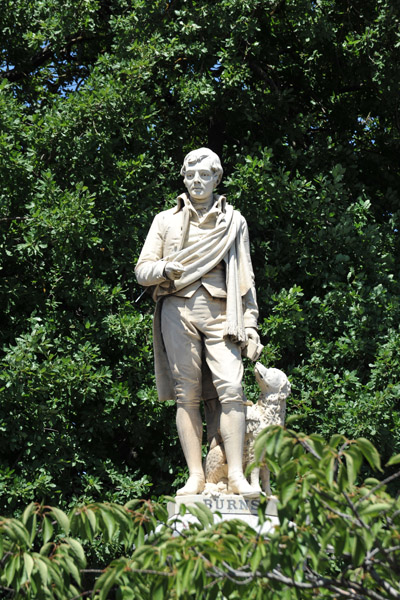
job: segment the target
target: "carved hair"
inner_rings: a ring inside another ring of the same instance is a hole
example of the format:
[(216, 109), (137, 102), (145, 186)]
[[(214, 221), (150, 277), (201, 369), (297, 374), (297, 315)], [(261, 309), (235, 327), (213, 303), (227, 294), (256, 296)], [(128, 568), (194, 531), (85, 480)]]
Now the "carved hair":
[(291, 385), (287, 377), (282, 373), (284, 376), (283, 382), (281, 384), (278, 390), (271, 392), (266, 391), (260, 393), (259, 401), (263, 404), (267, 404), (271, 403), (272, 404), (283, 401), (288, 398), (291, 393)]
[(217, 181), (217, 185), (219, 184), (222, 178), (223, 173), (223, 169), (218, 155), (211, 150), (207, 148), (200, 148), (192, 151), (187, 154), (184, 159), (182, 168), (180, 174), (184, 176), (188, 167), (196, 164), (206, 158), (211, 158), (211, 169), (214, 173), (218, 174)]

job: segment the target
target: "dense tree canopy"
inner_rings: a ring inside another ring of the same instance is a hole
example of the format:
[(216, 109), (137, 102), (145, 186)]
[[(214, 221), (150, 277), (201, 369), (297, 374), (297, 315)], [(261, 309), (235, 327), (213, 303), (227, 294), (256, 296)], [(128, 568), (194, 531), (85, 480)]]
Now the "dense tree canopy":
[[(304, 414), (303, 429), (328, 437), (335, 433), (373, 440), (385, 458), (400, 450), (398, 398), (400, 374), (399, 238), (400, 56), (399, 6), (389, 0), (200, 0), (34, 0), (1, 0), (0, 252), (1, 280), (0, 484), (2, 513), (10, 513), (22, 503), (43, 499), (66, 506), (75, 500), (125, 502), (133, 497), (172, 492), (182, 476), (182, 461), (174, 430), (174, 407), (157, 403), (154, 387), (151, 344), (152, 301), (145, 297), (134, 303), (140, 292), (132, 271), (153, 214), (171, 204), (183, 187), (179, 172), (183, 155), (195, 146), (207, 145), (220, 154), (226, 171), (221, 189), (248, 219), (259, 300), (265, 364), (285, 369), (292, 381), (293, 394), (289, 410)], [(257, 393), (248, 364), (246, 384), (250, 399)]]

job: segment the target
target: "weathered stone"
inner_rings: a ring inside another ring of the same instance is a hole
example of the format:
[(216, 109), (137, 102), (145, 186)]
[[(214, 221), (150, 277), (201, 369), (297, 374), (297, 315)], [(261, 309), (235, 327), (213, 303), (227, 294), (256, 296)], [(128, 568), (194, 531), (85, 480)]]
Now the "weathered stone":
[[(241, 518), (244, 515), (257, 515), (260, 502), (259, 498), (247, 499), (240, 495), (230, 494), (215, 496), (207, 496), (203, 494), (198, 495), (176, 496), (175, 503), (171, 502), (168, 503), (168, 512), (171, 517), (179, 513), (179, 508), (182, 504), (186, 506), (194, 506), (198, 503), (201, 503), (208, 507), (214, 513), (218, 512), (224, 515), (234, 515)], [(269, 516), (277, 517), (277, 499), (271, 496), (268, 501), (265, 514)]]
[(239, 495), (207, 496), (203, 494), (202, 495), (182, 496), (175, 497), (176, 502), (168, 502), (169, 523), (175, 527), (176, 535), (181, 531), (188, 528), (193, 523), (198, 522), (197, 518), (188, 512), (182, 516), (179, 515), (179, 509), (182, 504), (186, 506), (196, 506), (196, 504), (201, 503), (208, 507), (213, 513), (214, 519), (214, 523), (235, 519), (240, 519), (246, 523), (261, 535), (266, 536), (270, 533), (273, 528), (279, 525), (279, 520), (277, 516), (277, 499), (274, 497), (270, 497), (265, 512), (265, 520), (261, 525), (260, 523), (257, 511), (259, 503), (259, 499), (246, 499)]
[(202, 462), (202, 421), (200, 411), (200, 400), (216, 400), (219, 409), (213, 412), (215, 417), (210, 424), (212, 443), (221, 435), (228, 466), (228, 480), (230, 492), (252, 498), (257, 497), (258, 491), (253, 489), (243, 474), (243, 453), (245, 430), (245, 410), (242, 384), (243, 368), (241, 353), (250, 340), (255, 349), (246, 352), (254, 358), (261, 349), (257, 325), (258, 312), (246, 219), (227, 202), (225, 197), (214, 193), (222, 177), (223, 170), (218, 155), (206, 148), (199, 148), (186, 155), (181, 172), (188, 194), (179, 196), (176, 207), (156, 215), (141, 252), (135, 271), (139, 284), (152, 288), (152, 296), (157, 303), (154, 320), (153, 339), (157, 392), (160, 400), (177, 399), (176, 425), (190, 475), (188, 481), (176, 494), (185, 496), (202, 492), (206, 484)]

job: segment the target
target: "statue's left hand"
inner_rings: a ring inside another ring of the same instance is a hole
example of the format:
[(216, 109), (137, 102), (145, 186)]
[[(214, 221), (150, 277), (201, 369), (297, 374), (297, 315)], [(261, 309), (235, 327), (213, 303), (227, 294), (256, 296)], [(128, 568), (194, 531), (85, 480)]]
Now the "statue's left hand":
[(258, 345), (260, 342), (260, 337), (256, 329), (255, 328), (251, 328), (247, 327), (249, 328), (245, 328), (246, 333), (249, 339), (251, 339)]

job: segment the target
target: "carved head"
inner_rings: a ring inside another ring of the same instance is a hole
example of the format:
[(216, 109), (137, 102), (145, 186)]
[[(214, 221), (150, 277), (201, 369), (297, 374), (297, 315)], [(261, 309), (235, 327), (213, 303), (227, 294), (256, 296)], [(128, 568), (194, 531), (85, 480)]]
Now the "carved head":
[(287, 398), (291, 392), (291, 385), (286, 375), (278, 369), (265, 367), (261, 362), (257, 362), (254, 370), (257, 382), (262, 393), (267, 395), (272, 394), (279, 394), (282, 399)]
[(217, 186), (220, 182), (223, 174), (223, 170), (220, 159), (216, 153), (209, 149), (201, 147), (203, 148), (196, 149), (190, 152), (185, 156), (180, 174), (184, 177), (188, 169), (194, 167), (201, 162), (205, 165), (217, 176), (215, 179)]

